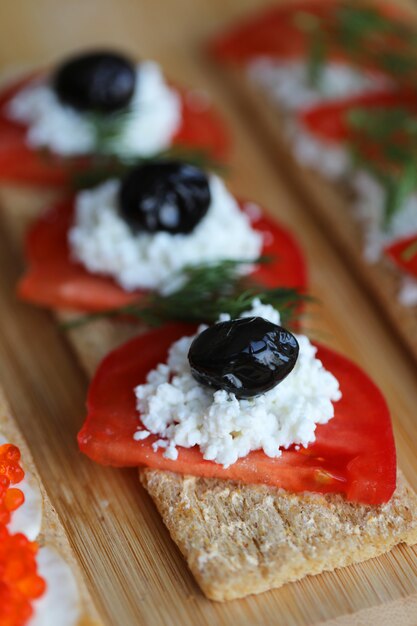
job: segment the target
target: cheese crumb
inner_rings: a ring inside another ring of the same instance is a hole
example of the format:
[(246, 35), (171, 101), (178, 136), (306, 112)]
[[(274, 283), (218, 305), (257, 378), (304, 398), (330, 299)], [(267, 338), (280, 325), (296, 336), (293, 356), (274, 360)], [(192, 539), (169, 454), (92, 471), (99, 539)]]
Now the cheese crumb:
[(133, 436), (134, 440), (139, 441), (146, 439), (151, 433), (150, 432), (146, 430), (140, 429), (135, 432)]

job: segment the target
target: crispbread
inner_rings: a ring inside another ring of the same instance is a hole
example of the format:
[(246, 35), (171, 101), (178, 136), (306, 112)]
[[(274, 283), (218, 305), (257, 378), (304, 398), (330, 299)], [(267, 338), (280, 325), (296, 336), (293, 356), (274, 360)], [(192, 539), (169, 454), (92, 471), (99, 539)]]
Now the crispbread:
[(309, 575), (359, 562), (384, 553), (400, 542), (411, 544), (417, 542), (417, 497), (400, 473), (396, 492), (389, 503), (376, 507), (347, 502), (342, 496), (311, 494), (290, 494), (279, 489), (188, 476), (148, 469), (140, 470), (141, 481), (152, 497), (171, 535), (185, 557), (192, 572), (204, 592), (210, 599), (222, 601), (262, 592)]

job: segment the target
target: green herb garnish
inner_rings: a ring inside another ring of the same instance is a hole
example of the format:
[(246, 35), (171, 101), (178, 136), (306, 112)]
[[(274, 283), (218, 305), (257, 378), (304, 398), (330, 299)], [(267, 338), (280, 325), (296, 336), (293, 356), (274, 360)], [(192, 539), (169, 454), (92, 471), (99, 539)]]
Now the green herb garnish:
[(94, 150), (95, 154), (102, 154), (106, 155), (115, 153), (115, 146), (120, 140), (126, 126), (134, 115), (134, 109), (130, 108), (126, 108), (115, 112), (107, 114), (91, 112), (86, 114), (86, 119), (93, 131), (94, 135)]
[(205, 170), (217, 172), (224, 175), (227, 171), (227, 166), (210, 156), (207, 152), (201, 149), (195, 149), (178, 146), (173, 147), (148, 157), (122, 158), (114, 156), (95, 155), (88, 169), (82, 170), (75, 168), (71, 178), (70, 186), (75, 191), (86, 189), (96, 186), (112, 178), (122, 178), (131, 168), (141, 164), (158, 160), (170, 160), (170, 159), (183, 161)]
[(359, 108), (350, 110), (347, 115), (347, 122), (352, 134), (348, 141), (348, 145), (352, 153), (355, 165), (368, 171), (375, 176), (383, 187), (385, 192), (384, 219), (384, 227), (388, 228), (393, 216), (400, 210), (408, 196), (417, 188), (417, 119), (412, 117), (409, 110), (401, 107), (385, 108), (375, 108), (369, 109)]
[(379, 70), (390, 76), (396, 81), (412, 81), (417, 88), (417, 30), (411, 25), (384, 14), (375, 6), (353, 1), (341, 1), (334, 4), (324, 16), (317, 16), (305, 9), (295, 14), (294, 20), (297, 27), (306, 34), (309, 42), (307, 63), (308, 67), (308, 75), (312, 86), (319, 87), (322, 75), (330, 54), (338, 53), (349, 59), (354, 65)]
[(97, 319), (125, 316), (138, 320), (150, 326), (157, 326), (169, 321), (175, 321), (195, 323), (215, 323), (221, 313), (229, 313), (233, 319), (250, 308), (254, 298), (258, 298), (265, 304), (270, 304), (279, 311), (283, 325), (289, 327), (296, 321), (299, 307), (301, 303), (311, 299), (295, 288), (266, 288), (249, 276), (241, 276), (242, 269), (249, 265), (258, 265), (270, 262), (270, 257), (261, 257), (254, 260), (228, 260), (185, 267), (172, 277), (172, 289), (164, 290), (160, 293), (150, 292), (135, 303), (108, 311), (85, 315), (65, 323), (64, 327), (69, 330)]

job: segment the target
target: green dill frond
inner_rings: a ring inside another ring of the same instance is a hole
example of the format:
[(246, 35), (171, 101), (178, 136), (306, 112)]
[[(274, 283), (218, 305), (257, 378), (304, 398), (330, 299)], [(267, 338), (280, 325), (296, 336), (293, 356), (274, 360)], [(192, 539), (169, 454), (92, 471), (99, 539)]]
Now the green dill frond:
[(250, 276), (242, 275), (242, 270), (249, 265), (257, 265), (270, 262), (269, 258), (262, 257), (252, 260), (223, 260), (218, 262), (187, 266), (183, 270), (172, 277), (173, 291), (167, 288), (159, 292), (150, 292), (135, 303), (120, 308), (82, 316), (64, 324), (65, 329), (71, 329), (100, 318), (108, 318), (124, 316), (141, 321), (150, 326), (158, 326), (166, 322), (173, 321), (196, 323), (215, 323), (221, 313), (228, 313), (232, 318), (236, 318), (250, 308), (254, 298), (258, 298), (265, 304), (270, 304), (280, 312), (282, 324), (289, 327), (296, 322), (300, 305), (312, 298), (296, 289), (280, 287), (274, 288), (267, 288), (253, 280)]
[(417, 30), (414, 26), (383, 14), (376, 6), (353, 0), (337, 2), (329, 13), (323, 17), (308, 13), (306, 8), (296, 14), (294, 20), (297, 27), (306, 34), (309, 44), (307, 63), (311, 85), (319, 88), (320, 84), (319, 79), (332, 52), (341, 53), (355, 65), (369, 67), (382, 71), (398, 82), (413, 81), (417, 89)]
[(110, 155), (98, 154), (94, 156), (93, 160), (88, 169), (82, 170), (75, 169), (71, 176), (71, 181), (70, 186), (73, 191), (78, 191), (96, 186), (103, 183), (111, 178), (122, 178), (132, 168), (139, 165), (160, 160), (178, 160), (188, 163), (206, 171), (212, 171), (223, 175), (227, 173), (227, 167), (222, 163), (212, 157), (209, 153), (202, 149), (195, 149), (178, 146), (174, 146), (149, 157), (122, 158), (115, 155)]
[(385, 191), (384, 226), (388, 228), (393, 217), (402, 207), (408, 196), (417, 189), (417, 120), (405, 107), (363, 109), (357, 108), (347, 112), (347, 122), (352, 132), (348, 144), (352, 154), (355, 165), (364, 169), (377, 178)]

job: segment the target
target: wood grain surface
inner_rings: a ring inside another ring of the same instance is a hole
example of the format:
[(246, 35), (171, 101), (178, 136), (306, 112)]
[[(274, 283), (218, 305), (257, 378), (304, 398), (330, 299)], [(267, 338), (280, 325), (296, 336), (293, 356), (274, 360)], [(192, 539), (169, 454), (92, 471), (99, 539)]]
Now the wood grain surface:
[[(99, 467), (80, 455), (74, 438), (83, 420), (87, 375), (108, 346), (120, 340), (119, 329), (104, 323), (66, 338), (51, 314), (15, 301), (14, 286), (23, 269), (21, 238), (26, 222), (51, 196), (4, 186), (0, 194), (1, 213), (0, 230), (0, 378), (15, 416), (27, 440), (45, 488), (58, 515), (105, 626), (243, 624), (289, 626), (314, 625), (341, 626), (368, 624), (417, 625), (417, 549), (402, 546), (371, 562), (311, 578), (262, 595), (221, 605), (204, 599), (145, 491), (138, 483), (136, 471)], [(231, 128), (235, 145), (229, 186), (239, 195), (257, 200), (297, 234), (306, 253), (310, 269), (312, 291), (322, 303), (313, 309), (308, 322), (315, 334), (362, 365), (382, 388), (392, 411), (400, 465), (411, 484), (417, 489), (417, 374), (412, 360), (393, 334), (366, 291), (355, 280), (341, 258), (306, 211), (300, 199), (266, 153), (254, 127), (200, 53), (198, 44), (228, 21), (266, 2), (251, 0), (74, 0), (67, 2), (52, 0), (4, 0), (0, 7), (0, 22), (10, 37), (0, 39), (1, 57), (5, 65), (46, 63), (81, 45), (116, 44), (137, 55), (161, 60), (171, 78), (209, 90)], [(89, 354), (78, 360), (72, 346), (85, 347), (85, 337), (90, 338)], [(123, 327), (124, 336), (132, 331)]]

